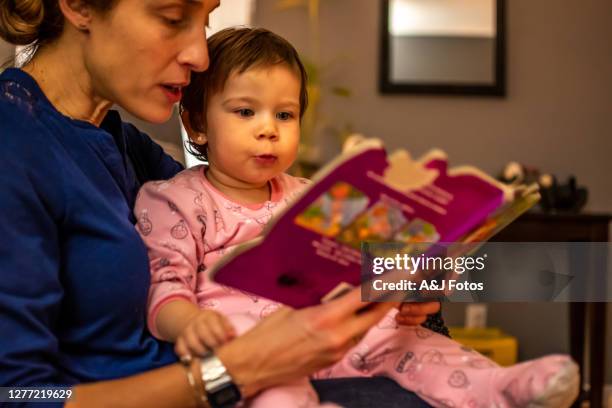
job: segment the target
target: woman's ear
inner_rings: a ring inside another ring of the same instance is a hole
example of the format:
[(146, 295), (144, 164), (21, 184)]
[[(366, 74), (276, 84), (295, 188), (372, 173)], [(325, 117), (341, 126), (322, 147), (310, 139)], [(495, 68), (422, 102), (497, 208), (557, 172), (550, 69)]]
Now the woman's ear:
[(82, 0), (59, 0), (59, 6), (66, 20), (72, 24), (77, 30), (84, 31), (89, 30), (92, 18), (92, 7)]
[(189, 119), (189, 113), (184, 110), (181, 113), (181, 120), (190, 140), (195, 143), (199, 145), (203, 145), (207, 143), (207, 138), (205, 133), (195, 131), (191, 126)]

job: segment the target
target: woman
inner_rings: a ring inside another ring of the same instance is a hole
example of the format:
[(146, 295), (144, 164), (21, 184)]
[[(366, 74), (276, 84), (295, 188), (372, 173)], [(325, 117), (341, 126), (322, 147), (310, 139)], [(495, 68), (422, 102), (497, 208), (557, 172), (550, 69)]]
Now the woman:
[[(22, 69), (9, 69), (0, 76), (0, 209), (2, 276), (0, 283), (0, 331), (11, 334), (0, 336), (0, 386), (75, 386), (70, 406), (195, 406), (206, 393), (205, 366), (197, 358), (181, 367), (168, 344), (155, 341), (145, 330), (144, 320), (149, 273), (145, 249), (133, 227), (132, 207), (138, 187), (146, 180), (169, 178), (182, 168), (132, 125), (124, 124), (110, 107), (114, 102), (142, 119), (157, 123), (167, 120), (192, 72), (206, 70), (208, 62), (204, 29), (210, 12), (219, 5), (217, 0), (0, 0), (0, 36), (15, 45), (35, 42), (38, 51)], [(331, 303), (298, 311), (283, 309), (246, 334), (215, 350), (215, 354), (245, 398), (273, 385), (306, 375), (336, 361), (394, 305), (378, 303), (364, 312), (357, 291)], [(439, 304), (403, 305), (397, 319), (400, 324), (422, 324), (427, 314), (439, 312)], [(390, 395), (405, 401), (407, 393)]]

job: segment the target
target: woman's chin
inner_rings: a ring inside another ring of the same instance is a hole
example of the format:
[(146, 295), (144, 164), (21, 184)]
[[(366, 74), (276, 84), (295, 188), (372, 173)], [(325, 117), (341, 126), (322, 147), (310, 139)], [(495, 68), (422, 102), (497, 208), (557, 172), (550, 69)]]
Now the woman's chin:
[(157, 105), (150, 105), (142, 104), (142, 106), (137, 107), (133, 109), (127, 108), (129, 107), (124, 107), (127, 111), (141, 120), (156, 124), (161, 124), (167, 122), (171, 117), (174, 110), (174, 105), (170, 105), (168, 104), (163, 106)]

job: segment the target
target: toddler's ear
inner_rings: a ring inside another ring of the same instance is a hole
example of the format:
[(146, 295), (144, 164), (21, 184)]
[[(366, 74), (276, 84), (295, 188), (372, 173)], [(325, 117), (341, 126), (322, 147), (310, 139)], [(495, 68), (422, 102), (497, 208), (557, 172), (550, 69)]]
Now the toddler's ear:
[(205, 133), (194, 131), (190, 124), (189, 118), (189, 114), (186, 110), (181, 113), (181, 120), (184, 127), (191, 141), (199, 145), (203, 145), (207, 143), (207, 138)]

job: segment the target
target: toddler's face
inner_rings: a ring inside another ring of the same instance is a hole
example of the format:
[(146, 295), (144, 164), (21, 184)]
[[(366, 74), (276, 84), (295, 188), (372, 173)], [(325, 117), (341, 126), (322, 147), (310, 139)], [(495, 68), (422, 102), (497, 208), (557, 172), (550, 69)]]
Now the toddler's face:
[(208, 105), (206, 139), (208, 143), (208, 157), (210, 166), (236, 183), (246, 186), (261, 186), (276, 176), (287, 170), (296, 158), (299, 141), (300, 127), (299, 114), (300, 78), (284, 64), (274, 66), (250, 69), (241, 74), (233, 72), (226, 82), (224, 90), (211, 96)]

